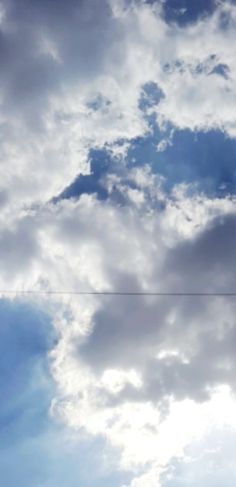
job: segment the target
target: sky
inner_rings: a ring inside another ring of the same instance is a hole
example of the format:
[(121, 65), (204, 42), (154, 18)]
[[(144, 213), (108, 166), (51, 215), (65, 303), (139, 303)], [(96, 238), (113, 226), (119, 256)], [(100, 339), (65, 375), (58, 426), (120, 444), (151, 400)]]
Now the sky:
[[(236, 300), (229, 293), (236, 293), (236, 185), (236, 3), (231, 0), (0, 0), (0, 7), (0, 310), (0, 465), (2, 485), (9, 487), (222, 487), (235, 487), (236, 408)], [(148, 292), (175, 293), (164, 296), (146, 296)]]

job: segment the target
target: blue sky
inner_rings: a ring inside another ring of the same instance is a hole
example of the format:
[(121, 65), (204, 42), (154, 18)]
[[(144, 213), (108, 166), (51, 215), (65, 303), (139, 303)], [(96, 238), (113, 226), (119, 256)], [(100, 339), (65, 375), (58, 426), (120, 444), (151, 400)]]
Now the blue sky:
[[(183, 130), (175, 131), (171, 139), (171, 143), (167, 145), (164, 151), (157, 152), (158, 141), (163, 140), (156, 126), (151, 134), (132, 140), (126, 157), (121, 168), (117, 161), (112, 159), (109, 149), (91, 150), (90, 155), (90, 164), (91, 172), (87, 175), (81, 175), (67, 188), (61, 194), (58, 198), (77, 198), (82, 194), (96, 194), (99, 199), (105, 200), (110, 196), (106, 187), (106, 176), (117, 173), (122, 177), (127, 177), (129, 168), (141, 167), (146, 164), (151, 168), (152, 172), (164, 178), (163, 184), (167, 192), (171, 191), (176, 184), (183, 184), (192, 185), (192, 191), (200, 192), (211, 196), (219, 197), (234, 194), (236, 178), (235, 162), (236, 156), (236, 141), (218, 130), (212, 130), (207, 132)], [(125, 141), (119, 141), (121, 145)]]
[[(1, 0), (0, 5), (0, 60), (3, 67), (0, 79), (0, 209), (0, 438), (0, 469), (3, 486), (36, 487), (204, 487), (234, 487), (236, 471), (232, 454), (236, 440), (235, 403), (235, 300), (233, 296), (125, 296), (108, 294), (113, 292), (222, 293), (235, 292), (236, 178), (236, 69), (234, 47), (236, 27), (236, 8), (233, 1), (141, 0), (73, 0), (66, 2)], [(91, 292), (109, 292), (106, 296), (73, 294), (74, 291)]]
[(196, 22), (199, 18), (212, 14), (216, 6), (216, 2), (213, 0), (203, 0), (190, 2), (187, 0), (167, 0), (164, 4), (164, 11), (165, 19), (169, 22), (177, 22), (180, 26), (184, 27), (188, 23)]
[(88, 487), (94, 485), (109, 486), (111, 481), (115, 486), (128, 475), (113, 472), (105, 471), (102, 465), (107, 447), (102, 439), (94, 440), (87, 438), (81, 433), (77, 439), (72, 435), (70, 436), (60, 423), (53, 420), (50, 416), (50, 405), (55, 393), (55, 385), (49, 370), (49, 358), (48, 353), (57, 339), (50, 317), (27, 303), (17, 302), (10, 302), (2, 299), (0, 303), (1, 317), (1, 357), (0, 361), (2, 397), (0, 411), (0, 425), (1, 433), (0, 464), (4, 485), (18, 485), (23, 487), (35, 485), (40, 485), (53, 487), (66, 485), (73, 487), (80, 484)]

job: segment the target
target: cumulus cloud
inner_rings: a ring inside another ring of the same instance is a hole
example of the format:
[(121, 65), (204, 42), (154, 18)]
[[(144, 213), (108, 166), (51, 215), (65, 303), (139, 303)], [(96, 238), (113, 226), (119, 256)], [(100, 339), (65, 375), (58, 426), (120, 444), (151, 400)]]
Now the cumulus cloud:
[[(84, 427), (94, 434), (104, 434), (113, 444), (123, 449), (123, 465), (144, 464), (150, 460), (151, 450), (157, 454), (151, 442), (160, 441), (156, 437), (161, 420), (158, 410), (168, 415), (169, 398), (181, 403), (188, 398), (201, 402), (210, 398), (214, 389), (226, 383), (234, 388), (234, 322), (235, 306), (231, 299), (199, 298), (113, 298), (105, 297), (85, 325), (84, 333), (79, 333), (84, 317), (82, 312), (79, 326), (74, 323), (54, 352), (54, 374), (65, 393), (65, 398), (57, 407), (59, 411), (73, 427)], [(229, 216), (224, 217), (224, 204), (228, 206), (228, 211), (234, 212), (233, 201), (209, 201), (214, 208), (213, 213), (220, 211), (219, 216), (211, 216), (194, 231), (182, 233), (180, 225), (178, 236), (173, 236), (171, 227), (161, 231), (161, 218), (167, 224), (168, 208), (164, 215), (153, 215), (145, 225), (138, 216), (139, 226), (135, 227), (136, 211), (132, 216), (133, 224), (124, 224), (117, 234), (115, 228), (117, 217), (113, 212), (111, 233), (108, 216), (106, 220), (107, 233), (103, 238), (103, 244), (106, 248), (104, 264), (107, 268), (107, 277), (112, 276), (108, 289), (130, 289), (152, 289), (185, 290), (195, 290), (201, 284), (201, 290), (224, 289), (234, 282), (232, 267), (233, 255), (224, 261), (224, 279), (221, 283), (222, 269), (216, 269), (216, 263), (224, 254), (224, 243), (205, 261), (205, 250), (201, 253), (201, 241), (208, 241), (211, 248), (211, 234), (227, 226)], [(165, 459), (160, 461), (160, 465), (170, 456), (180, 454), (181, 447), (174, 450), (167, 450)], [(122, 254), (129, 255), (129, 244), (132, 248), (132, 255), (122, 270)], [(194, 247), (200, 252), (199, 258), (188, 260), (188, 247), (194, 255)], [(179, 251), (183, 244), (186, 249), (181, 259)], [(125, 244), (115, 247), (120, 236)], [(133, 243), (134, 239), (140, 243), (137, 249)], [(186, 218), (185, 227), (193, 224)], [(186, 255), (189, 270), (184, 267)], [(174, 432), (170, 442), (176, 434), (179, 442), (179, 435)], [(209, 202), (205, 202), (206, 215)], [(121, 216), (126, 220), (124, 208)], [(202, 212), (203, 199), (199, 205)], [(118, 258), (114, 265), (114, 254)], [(89, 301), (86, 308), (88, 318)], [(226, 242), (228, 237), (225, 231)]]
[[(234, 402), (230, 394), (235, 392), (235, 304), (232, 297), (190, 296), (80, 296), (69, 293), (77, 290), (92, 291), (228, 292), (236, 289), (234, 276), (236, 217), (234, 196), (214, 198), (198, 193), (185, 184), (173, 186), (169, 193), (165, 191), (162, 178), (152, 173), (148, 166), (132, 167), (132, 161), (124, 160), (133, 141), (150, 134), (157, 126), (164, 142), (155, 142), (160, 151), (172, 142), (173, 131), (186, 128), (192, 131), (220, 129), (231, 137), (235, 137), (235, 57), (232, 49), (236, 14), (235, 5), (221, 1), (211, 14), (181, 27), (178, 22), (167, 22), (160, 2), (125, 2), (114, 0), (99, 3), (94, 0), (64, 3), (5, 0), (0, 11), (0, 56), (5, 68), (0, 81), (1, 117), (0, 121), (1, 141), (0, 236), (1, 290), (38, 292), (42, 294), (30, 298), (49, 313), (57, 331), (58, 343), (50, 348), (51, 372), (58, 388), (51, 409), (52, 414), (63, 419), (69, 426), (94, 436), (105, 437), (108, 443), (119, 450), (121, 467), (135, 472), (129, 487), (166, 485), (165, 470), (174, 457), (184, 457), (186, 447), (198, 434), (204, 436), (206, 423), (220, 404), (224, 404), (226, 413)], [(105, 174), (103, 180), (107, 198), (101, 201), (94, 194), (68, 199), (59, 196), (82, 173), (89, 174), (91, 149), (105, 149), (122, 169)], [(49, 296), (44, 294), (54, 290), (59, 294)], [(171, 135), (166, 138), (166, 127), (170, 127)]]
[(175, 127), (206, 130), (220, 128), (233, 137), (235, 133), (233, 108), (235, 99), (235, 70), (232, 44), (235, 28), (235, 7), (230, 3), (220, 2), (213, 14), (183, 28), (165, 22), (160, 4), (133, 3), (126, 5), (116, 1), (102, 3), (90, 2), (69, 2), (66, 9), (62, 2), (58, 2), (56, 7), (49, 2), (22, 2), (20, 6), (14, 1), (2, 1), (1, 30), (1, 57), (4, 68), (0, 82), (1, 102), (1, 132), (2, 148), (1, 193), (16, 205), (45, 202), (63, 191), (78, 175), (89, 171), (89, 150), (94, 147), (111, 146), (121, 139), (128, 141), (147, 132), (147, 121), (140, 107), (140, 99), (144, 85), (151, 82), (158, 86), (164, 96), (148, 109), (156, 114), (158, 123), (162, 128), (170, 121)]
[[(214, 390), (227, 383), (234, 390), (235, 364), (234, 355), (235, 323), (235, 306), (232, 298), (180, 297), (156, 297), (82, 296), (59, 295), (41, 298), (41, 305), (51, 313), (59, 336), (58, 344), (51, 352), (52, 372), (61, 395), (53, 401), (52, 412), (74, 428), (82, 428), (92, 435), (104, 435), (113, 446), (120, 449), (123, 468), (140, 468), (151, 462), (155, 467), (155, 476), (175, 456), (182, 455), (183, 449), (195, 433), (190, 427), (193, 418), (189, 401), (196, 401), (196, 418), (203, 402), (210, 401)], [(10, 288), (40, 291), (106, 290), (214, 291), (227, 291), (234, 288), (235, 280), (232, 264), (235, 258), (232, 236), (235, 226), (235, 201), (233, 197), (222, 199), (209, 199), (204, 196), (187, 196), (184, 188), (176, 188), (172, 195), (167, 197), (157, 180), (144, 168), (129, 174), (138, 183), (143, 197), (143, 205), (135, 204), (119, 207), (108, 200), (102, 203), (93, 196), (84, 195), (78, 200), (65, 200), (28, 213), (17, 222), (17, 231), (25, 242), (37, 240), (37, 246), (25, 247), (28, 263), (20, 268), (21, 249), (12, 261), (11, 255), (2, 249), (5, 265), (11, 264), (12, 272), (1, 276), (2, 284)], [(171, 430), (187, 413), (189, 407), (189, 426), (179, 443), (180, 431)], [(7, 249), (11, 236), (3, 232)], [(163, 439), (168, 435), (168, 443), (163, 451)], [(158, 209), (158, 201), (162, 201), (162, 209)], [(176, 420), (175, 407), (180, 411)], [(125, 182), (120, 181), (123, 192)]]

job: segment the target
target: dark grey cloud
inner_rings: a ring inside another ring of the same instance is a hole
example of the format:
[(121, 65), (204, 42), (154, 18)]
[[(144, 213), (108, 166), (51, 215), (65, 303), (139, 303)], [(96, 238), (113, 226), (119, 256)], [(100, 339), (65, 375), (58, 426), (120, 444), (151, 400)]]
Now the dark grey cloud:
[(154, 350), (158, 342), (162, 327), (168, 308), (168, 302), (166, 303), (159, 301), (159, 307), (157, 302), (151, 304), (143, 297), (115, 297), (104, 304), (104, 309), (96, 314), (94, 318), (95, 328), (88, 340), (79, 350), (79, 354), (95, 367), (96, 371), (99, 367), (105, 368), (111, 366), (118, 367), (143, 366), (146, 360), (147, 355)]
[[(114, 42), (119, 31), (118, 24), (112, 17), (108, 2), (99, 3), (95, 0), (84, 1), (54, 2), (47, 1), (43, 2), (23, 0), (19, 2), (6, 0), (3, 4), (5, 11), (5, 16), (0, 34), (0, 62), (2, 67), (0, 81), (0, 87), (4, 96), (3, 107), (19, 117), (24, 117), (30, 126), (45, 115), (50, 95), (59, 93), (65, 84), (75, 85), (102, 73), (105, 69), (107, 48)], [(54, 57), (42, 47), (48, 43), (52, 44), (58, 54), (59, 60)]]
[[(94, 316), (94, 328), (83, 344), (76, 346), (75, 352), (92, 370), (96, 374), (100, 375), (105, 368), (134, 369), (140, 372), (143, 379), (143, 387), (138, 389), (128, 384), (114, 399), (115, 403), (126, 400), (144, 401), (149, 400), (160, 401), (164, 398), (174, 396), (177, 400), (189, 397), (199, 401), (207, 399), (211, 393), (212, 388), (225, 383), (235, 388), (235, 346), (236, 340), (235, 301), (234, 297), (166, 297), (162, 298), (132, 297), (105, 297), (102, 308)], [(153, 273), (158, 275), (158, 282), (162, 284), (161, 289), (182, 292), (236, 291), (234, 264), (236, 260), (235, 242), (236, 230), (236, 216), (226, 216), (215, 220), (194, 238), (187, 239), (168, 251), (163, 259), (163, 268), (161, 273), (155, 270), (155, 260), (153, 264)], [(142, 289), (125, 272), (118, 281), (120, 289)], [(172, 350), (176, 350), (179, 355), (172, 355)]]
[[(100, 203), (82, 198), (78, 203), (61, 202), (59, 206), (53, 205), (35, 219), (25, 218), (11, 229), (2, 231), (0, 253), (3, 275), (14, 279), (23, 273), (32, 272), (34, 262), (39, 270), (38, 279), (54, 279), (62, 264), (65, 277), (65, 263), (70, 254), (71, 263), (68, 269), (69, 273), (85, 248), (90, 248), (91, 260), (96, 267), (91, 271), (100, 277), (100, 258), (104, 275), (112, 284), (112, 289), (141, 291), (143, 275), (127, 259), (133, 242), (134, 247), (135, 263), (146, 253), (147, 264), (152, 264), (148, 288), (176, 292), (188, 292), (231, 291), (235, 289), (235, 275), (234, 271), (235, 255), (236, 219), (233, 214), (215, 218), (196, 232), (195, 236), (184, 238), (167, 248), (160, 239), (161, 230), (158, 226), (149, 234), (142, 231), (142, 220), (136, 219), (134, 210), (111, 208), (107, 213), (107, 203)], [(93, 330), (82, 340), (79, 332), (72, 345), (74, 356), (87, 365), (95, 376), (100, 377), (106, 369), (135, 369), (143, 379), (143, 386), (139, 389), (131, 385), (125, 386), (117, 396), (115, 402), (128, 399), (142, 401), (150, 400), (161, 401), (167, 397), (173, 396), (178, 399), (188, 397), (201, 401), (208, 397), (212, 387), (228, 382), (234, 388), (235, 366), (235, 344), (236, 338), (235, 315), (236, 305), (233, 297), (175, 296), (167, 297), (104, 296), (98, 311), (93, 316)], [(89, 280), (81, 285), (80, 272), (84, 270), (82, 258), (72, 274), (63, 279), (63, 289), (90, 288)], [(56, 270), (54, 259), (47, 256), (48, 245), (52, 250), (55, 245), (60, 249), (60, 258), (56, 257)], [(154, 250), (147, 239), (158, 239)], [(127, 266), (119, 266), (125, 254)], [(46, 238), (46, 247), (43, 239), (38, 238), (42, 231)], [(131, 244), (119, 237), (118, 234), (131, 240)], [(129, 226), (128, 233), (124, 232), (124, 228)]]
[(236, 260), (235, 240), (236, 236), (236, 220), (235, 216), (229, 215), (228, 216), (220, 217), (213, 221), (209, 227), (195, 238), (182, 242), (176, 246), (174, 252), (170, 252), (166, 259), (165, 270), (173, 281), (173, 285), (177, 287), (180, 291), (183, 285), (185, 290), (196, 292), (221, 292), (235, 292), (236, 284), (235, 276), (233, 271)]

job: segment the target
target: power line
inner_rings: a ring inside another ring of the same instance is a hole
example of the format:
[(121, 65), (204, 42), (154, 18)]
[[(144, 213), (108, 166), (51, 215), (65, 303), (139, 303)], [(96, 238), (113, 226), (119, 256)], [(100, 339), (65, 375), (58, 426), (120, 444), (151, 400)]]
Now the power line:
[(236, 292), (169, 292), (143, 291), (139, 292), (133, 291), (77, 291), (79, 290), (72, 291), (64, 290), (66, 291), (51, 290), (35, 290), (0, 290), (0, 294), (7, 295), (70, 295), (93, 296), (146, 296), (169, 297), (186, 297), (223, 297), (236, 297)]

